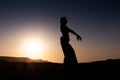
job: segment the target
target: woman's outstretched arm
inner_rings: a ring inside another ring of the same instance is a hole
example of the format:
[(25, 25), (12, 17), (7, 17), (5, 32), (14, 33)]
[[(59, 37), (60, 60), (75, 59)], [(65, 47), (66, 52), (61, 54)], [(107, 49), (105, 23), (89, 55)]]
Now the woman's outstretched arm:
[(76, 35), (76, 37), (78, 41), (81, 40), (82, 42), (82, 37), (79, 35), (74, 31), (72, 29), (68, 28), (69, 29), (69, 33), (70, 32), (75, 35)]

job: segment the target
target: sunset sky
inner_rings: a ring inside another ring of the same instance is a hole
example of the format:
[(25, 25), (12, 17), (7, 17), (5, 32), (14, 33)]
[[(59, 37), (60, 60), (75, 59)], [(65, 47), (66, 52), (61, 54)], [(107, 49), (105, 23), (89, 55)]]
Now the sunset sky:
[[(74, 49), (75, 50), (78, 61), (79, 62), (88, 62), (101, 60), (112, 59), (116, 59), (120, 58), (120, 1), (118, 0), (0, 0), (0, 56), (7, 56), (24, 57), (28, 57), (34, 59), (40, 59), (47, 60), (49, 61), (62, 63), (63, 61), (64, 56), (61, 48), (60, 41), (61, 32), (60, 31), (60, 23), (59, 21), (61, 16), (66, 16), (68, 20), (68, 27), (72, 29), (78, 33), (83, 38), (83, 42), (78, 42), (73, 34), (70, 34), (70, 38), (71, 40), (70, 42)], [(39, 48), (38, 50), (36, 49)]]

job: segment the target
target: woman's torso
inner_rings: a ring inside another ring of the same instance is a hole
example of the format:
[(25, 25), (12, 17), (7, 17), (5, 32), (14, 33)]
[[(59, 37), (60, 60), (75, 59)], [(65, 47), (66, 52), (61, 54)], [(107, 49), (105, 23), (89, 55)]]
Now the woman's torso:
[(69, 36), (69, 30), (67, 26), (66, 25), (62, 26), (61, 24), (61, 31), (63, 40), (67, 41), (68, 43), (70, 41)]

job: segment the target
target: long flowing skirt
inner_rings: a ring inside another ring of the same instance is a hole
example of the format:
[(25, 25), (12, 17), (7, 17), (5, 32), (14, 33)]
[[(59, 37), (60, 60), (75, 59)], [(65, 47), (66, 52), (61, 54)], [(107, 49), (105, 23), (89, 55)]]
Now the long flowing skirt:
[(61, 37), (60, 41), (61, 39), (61, 44), (64, 55), (64, 66), (66, 67), (70, 66), (68, 67), (76, 65), (78, 63), (77, 60), (74, 49), (72, 47), (69, 43), (69, 40), (64, 38), (65, 37)]

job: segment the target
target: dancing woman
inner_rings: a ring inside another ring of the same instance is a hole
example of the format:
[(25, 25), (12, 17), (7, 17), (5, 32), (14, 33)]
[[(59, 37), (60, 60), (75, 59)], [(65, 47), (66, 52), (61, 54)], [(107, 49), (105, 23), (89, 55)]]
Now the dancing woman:
[(67, 67), (76, 65), (78, 63), (77, 60), (74, 49), (72, 47), (69, 42), (70, 41), (69, 34), (70, 33), (74, 34), (74, 36), (75, 34), (78, 41), (81, 40), (82, 41), (81, 35), (80, 37), (76, 32), (75, 32), (71, 29), (67, 27), (67, 21), (66, 17), (61, 17), (60, 20), (60, 28), (62, 35), (60, 39), (61, 41), (61, 45), (64, 55), (64, 67)]

